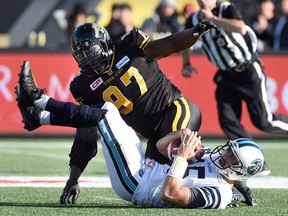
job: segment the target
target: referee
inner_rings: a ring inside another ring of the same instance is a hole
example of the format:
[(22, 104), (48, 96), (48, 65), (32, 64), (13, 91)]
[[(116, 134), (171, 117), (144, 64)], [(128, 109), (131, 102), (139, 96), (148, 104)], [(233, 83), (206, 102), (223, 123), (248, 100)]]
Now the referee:
[[(222, 2), (215, 0), (197, 0), (200, 7), (200, 9), (186, 19), (186, 28), (191, 28), (204, 19), (212, 21), (219, 26), (219, 30), (212, 30), (202, 37), (202, 47), (205, 53), (211, 62), (218, 67), (214, 80), (217, 86), (216, 95), (219, 122), (222, 129), (228, 139), (235, 139), (241, 137), (251, 138), (251, 135), (241, 126), (242, 100), (246, 103), (252, 123), (260, 130), (268, 133), (279, 134), (288, 134), (288, 116), (273, 114), (269, 106), (265, 84), (266, 80), (265, 72), (257, 53), (257, 38), (254, 32), (245, 24), (241, 15), (233, 3), (229, 2)], [(183, 54), (183, 69), (182, 74), (186, 77), (191, 77), (192, 72), (198, 72), (190, 63), (190, 54), (188, 49)], [(265, 163), (261, 175), (270, 175), (270, 170)]]

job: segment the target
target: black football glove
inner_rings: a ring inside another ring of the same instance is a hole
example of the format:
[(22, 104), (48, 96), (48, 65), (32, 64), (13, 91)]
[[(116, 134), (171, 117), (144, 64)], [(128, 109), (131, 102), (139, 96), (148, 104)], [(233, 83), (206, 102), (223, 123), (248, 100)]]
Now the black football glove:
[(185, 64), (182, 69), (182, 76), (188, 78), (190, 78), (191, 77), (193, 73), (198, 74), (198, 72), (196, 68), (190, 64)]
[(232, 198), (231, 203), (227, 205), (228, 208), (239, 207), (241, 203), (245, 202), (245, 199), (243, 195), (234, 187), (232, 187)]
[(204, 20), (200, 22), (194, 27), (193, 32), (193, 36), (200, 37), (207, 33), (211, 29), (219, 30), (219, 27), (215, 24), (213, 22), (206, 20)]
[(76, 204), (78, 198), (80, 193), (80, 188), (78, 184), (78, 182), (72, 182), (68, 180), (66, 183), (66, 186), (64, 188), (60, 197), (60, 204), (70, 205), (72, 204)]
[(247, 181), (236, 181), (236, 184), (235, 182), (234, 186), (243, 196), (245, 200), (242, 202), (249, 206), (253, 206), (257, 205), (257, 201), (256, 198), (251, 190), (248, 186), (246, 182)]

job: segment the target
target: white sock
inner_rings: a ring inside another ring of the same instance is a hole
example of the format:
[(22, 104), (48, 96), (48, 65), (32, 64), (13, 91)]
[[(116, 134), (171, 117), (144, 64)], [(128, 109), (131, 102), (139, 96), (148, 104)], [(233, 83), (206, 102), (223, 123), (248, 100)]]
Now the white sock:
[(34, 101), (34, 104), (38, 107), (44, 110), (45, 110), (46, 106), (47, 103), (50, 97), (44, 94), (43, 94), (40, 99)]
[(40, 114), (39, 121), (41, 125), (50, 125), (50, 117), (51, 113), (45, 110), (43, 110)]

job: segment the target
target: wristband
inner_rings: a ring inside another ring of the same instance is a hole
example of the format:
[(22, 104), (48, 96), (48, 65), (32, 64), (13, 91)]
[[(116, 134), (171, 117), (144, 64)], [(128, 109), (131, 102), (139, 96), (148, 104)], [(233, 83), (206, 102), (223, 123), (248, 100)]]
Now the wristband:
[(181, 180), (183, 177), (187, 168), (188, 164), (187, 160), (185, 158), (178, 156), (176, 157), (175, 157), (171, 166), (167, 175), (168, 176), (170, 176), (179, 180)]

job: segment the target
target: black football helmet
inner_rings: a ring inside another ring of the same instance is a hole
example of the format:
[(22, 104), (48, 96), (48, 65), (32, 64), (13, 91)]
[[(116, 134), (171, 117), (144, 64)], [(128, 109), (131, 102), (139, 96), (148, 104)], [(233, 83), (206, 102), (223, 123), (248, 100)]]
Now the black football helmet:
[(90, 74), (100, 74), (104, 72), (110, 65), (111, 57), (113, 53), (112, 49), (112, 45), (109, 34), (106, 29), (95, 23), (84, 23), (77, 27), (74, 31), (71, 36), (71, 44), (72, 54), (81, 69), (88, 72)]

